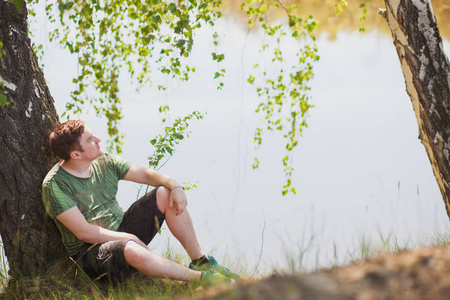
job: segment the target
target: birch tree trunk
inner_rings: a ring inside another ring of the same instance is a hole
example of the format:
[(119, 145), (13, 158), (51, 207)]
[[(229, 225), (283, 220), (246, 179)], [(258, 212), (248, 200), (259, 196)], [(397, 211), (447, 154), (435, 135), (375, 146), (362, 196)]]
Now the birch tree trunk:
[(406, 84), (406, 90), (411, 99), (418, 123), (419, 137), (425, 148), (432, 166), (433, 171), (444, 200), (447, 213), (450, 218), (450, 104), (450, 63), (444, 52), (441, 38), (431, 4), (429, 0), (385, 0), (386, 10), (383, 14), (387, 20), (393, 36), (394, 42), (400, 61)]
[(64, 252), (60, 237), (55, 225), (45, 212), (41, 198), (41, 184), (47, 172), (56, 161), (50, 154), (48, 147), (48, 135), (59, 122), (52, 98), (46, 85), (43, 74), (39, 67), (30, 43), (27, 27), (27, 10), (25, 6), (19, 13), (13, 4), (4, 0), (0, 0), (0, 39), (3, 43), (4, 54), (0, 59), (0, 88), (12, 103), (0, 109), (0, 231), (9, 265), (11, 275), (20, 274), (30, 277), (38, 274), (50, 265), (53, 260), (61, 258)]

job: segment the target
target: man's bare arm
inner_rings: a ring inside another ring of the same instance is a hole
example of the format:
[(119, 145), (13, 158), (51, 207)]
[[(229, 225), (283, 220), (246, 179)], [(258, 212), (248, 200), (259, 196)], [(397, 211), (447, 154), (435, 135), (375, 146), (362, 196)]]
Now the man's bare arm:
[(156, 187), (157, 186), (163, 186), (171, 190), (170, 195), (170, 207), (172, 207), (175, 203), (177, 211), (177, 215), (181, 214), (187, 206), (187, 199), (186, 195), (178, 182), (168, 176), (148, 168), (132, 165), (132, 166), (123, 180), (132, 181), (138, 183), (145, 184)]
[(132, 239), (141, 246), (146, 247), (146, 245), (138, 238), (135, 235), (123, 232), (119, 232), (113, 231), (97, 226), (88, 223), (77, 206), (75, 206), (62, 213), (56, 217), (59, 221), (71, 231), (78, 239), (91, 244), (99, 243), (103, 243), (108, 241), (124, 239)]
[(153, 186), (164, 186), (169, 189), (173, 189), (174, 187), (179, 186), (179, 183), (168, 176), (148, 168), (143, 167), (135, 165), (132, 165), (125, 177), (124, 180), (145, 184)]

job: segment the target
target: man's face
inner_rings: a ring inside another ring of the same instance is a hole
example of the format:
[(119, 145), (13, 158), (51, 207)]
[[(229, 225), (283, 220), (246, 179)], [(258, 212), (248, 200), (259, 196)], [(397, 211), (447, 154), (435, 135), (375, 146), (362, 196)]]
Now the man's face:
[(93, 135), (92, 130), (87, 126), (86, 125), (83, 133), (80, 137), (79, 139), (79, 143), (83, 151), (79, 151), (80, 158), (87, 160), (93, 160), (95, 159), (102, 154), (102, 152), (99, 144), (101, 140), (97, 137)]

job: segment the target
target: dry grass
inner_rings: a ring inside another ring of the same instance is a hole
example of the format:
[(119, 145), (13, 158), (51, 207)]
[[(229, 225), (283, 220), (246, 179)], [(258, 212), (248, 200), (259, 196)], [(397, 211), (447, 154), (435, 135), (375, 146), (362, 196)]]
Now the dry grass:
[[(34, 279), (20, 278), (13, 280), (8, 280), (7, 274), (8, 270), (4, 253), (0, 251), (0, 287), (2, 291), (0, 299), (156, 299), (171, 299), (175, 297), (183, 298), (195, 296), (202, 298), (207, 298), (214, 294), (221, 294), (225, 291), (236, 287), (218, 287), (204, 291), (196, 285), (169, 280), (152, 278), (136, 273), (129, 280), (122, 284), (111, 285), (105, 280), (91, 280), (71, 262), (67, 262), (52, 267), (46, 275)], [(433, 247), (449, 246), (450, 242), (450, 236), (441, 234), (415, 247), (410, 245), (400, 245), (395, 237), (385, 238), (381, 235), (379, 243), (370, 243), (365, 239), (361, 239), (358, 253), (354, 255), (353, 260), (367, 259), (382, 254), (400, 252), (406, 248), (412, 249), (427, 245)], [(315, 272), (323, 267), (318, 265), (316, 268), (307, 268), (304, 264), (304, 252), (298, 255), (292, 255), (286, 258), (289, 264), (289, 270), (280, 271), (274, 268), (271, 274), (297, 274)], [(250, 272), (245, 272), (245, 266), (239, 268), (244, 279), (240, 282), (239, 286), (244, 286), (272, 277), (251, 278)], [(186, 257), (175, 251), (168, 244), (164, 255), (182, 264), (186, 264)]]

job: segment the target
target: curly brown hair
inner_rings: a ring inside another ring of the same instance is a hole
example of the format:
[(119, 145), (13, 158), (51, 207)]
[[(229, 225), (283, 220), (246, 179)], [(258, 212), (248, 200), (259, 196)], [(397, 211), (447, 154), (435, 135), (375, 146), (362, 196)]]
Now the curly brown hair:
[(64, 160), (70, 160), (70, 153), (73, 151), (83, 151), (79, 141), (80, 136), (84, 133), (85, 127), (85, 122), (81, 120), (70, 120), (58, 125), (50, 135), (49, 139), (50, 147), (51, 151), (60, 158)]

